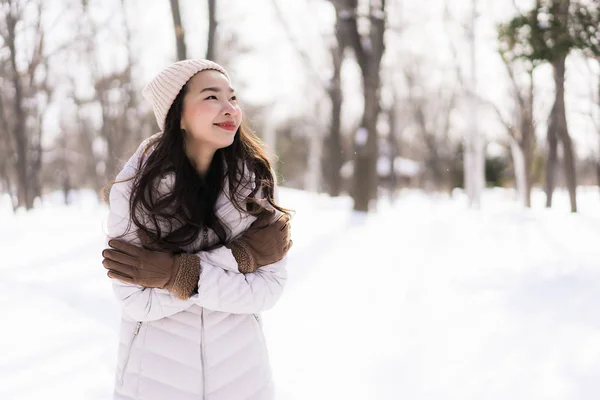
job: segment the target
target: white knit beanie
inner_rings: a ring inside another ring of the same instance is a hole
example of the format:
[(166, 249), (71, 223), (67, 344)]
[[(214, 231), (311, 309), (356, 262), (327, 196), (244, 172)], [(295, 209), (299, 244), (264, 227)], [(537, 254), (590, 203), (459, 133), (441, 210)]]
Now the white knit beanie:
[(182, 88), (187, 82), (191, 78), (197, 73), (204, 70), (216, 70), (222, 73), (229, 79), (227, 72), (221, 65), (209, 60), (200, 60), (192, 59), (177, 62), (169, 66), (156, 75), (150, 83), (143, 89), (142, 94), (152, 105), (155, 116), (161, 131), (163, 131), (166, 117), (170, 107)]

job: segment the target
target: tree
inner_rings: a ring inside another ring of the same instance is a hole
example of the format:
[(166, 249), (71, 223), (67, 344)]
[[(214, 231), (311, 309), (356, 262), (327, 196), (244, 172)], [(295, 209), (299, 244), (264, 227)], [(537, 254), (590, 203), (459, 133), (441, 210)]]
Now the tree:
[[(505, 117), (497, 106), (490, 103), (509, 135), (514, 168), (516, 187), (524, 206), (531, 207), (531, 192), (533, 185), (533, 167), (536, 144), (535, 130), (536, 125), (533, 112), (534, 100), (534, 81), (533, 76), (535, 68), (539, 65), (539, 62), (520, 58), (513, 53), (513, 48), (511, 44), (515, 42), (515, 38), (511, 36), (515, 32), (507, 25), (500, 25), (498, 29), (499, 33), (499, 53), (504, 64), (512, 86), (511, 92), (514, 99), (512, 118)], [(517, 76), (528, 76), (525, 83), (520, 82)], [(517, 73), (524, 69), (524, 74)]]
[(470, 48), (470, 78), (468, 82), (469, 91), (468, 95), (471, 109), (469, 115), (469, 132), (465, 135), (464, 152), (464, 173), (465, 187), (471, 206), (480, 207), (482, 193), (485, 186), (485, 158), (484, 143), (482, 135), (479, 131), (479, 110), (478, 112), (479, 103), (477, 93), (477, 78), (476, 23), (478, 18), (477, 13), (477, 0), (472, 0), (471, 15), (471, 21), (468, 32)]
[(208, 34), (207, 49), (206, 54), (206, 58), (210, 60), (216, 60), (216, 39), (217, 31), (216, 8), (216, 0), (208, 0), (209, 29)]
[[(479, 111), (480, 99), (478, 95), (476, 44), (477, 44), (477, 23), (478, 19), (477, 0), (472, 0), (470, 10), (469, 23), (461, 23), (462, 32), (466, 32), (469, 48), (469, 69), (466, 74), (461, 65), (461, 58), (457, 47), (448, 30), (449, 44), (455, 66), (456, 79), (465, 90), (464, 96), (468, 107), (468, 123), (467, 132), (463, 137), (463, 142), (458, 153), (464, 164), (460, 169), (463, 176), (459, 179), (464, 187), (471, 207), (480, 207), (482, 193), (485, 186), (485, 158), (484, 139), (479, 127)], [(446, 25), (452, 20), (449, 1), (446, 1), (444, 12), (444, 21)], [(452, 97), (448, 110), (448, 114), (452, 110), (454, 102), (458, 100)]]
[[(18, 0), (0, 0), (0, 27), (1, 47), (9, 60), (2, 60), (2, 71), (8, 79), (0, 81), (3, 85), (0, 97), (1, 114), (3, 121), (1, 129), (9, 133), (13, 143), (11, 147), (15, 150), (17, 205), (28, 210), (32, 208), (35, 198), (41, 196), (40, 172), (42, 164), (42, 148), (43, 120), (54, 89), (48, 81), (49, 71), (48, 59), (52, 56), (46, 52), (45, 32), (42, 23), (42, 15), (43, 9), (41, 1), (25, 3)], [(16, 45), (29, 33), (29, 28), (18, 28), (25, 24), (25, 9), (32, 11), (27, 22), (33, 29), (32, 48), (28, 51)], [(2, 168), (6, 175), (6, 164)]]
[[(113, 67), (109, 70), (103, 69), (100, 60), (100, 47), (96, 41), (101, 32), (110, 28), (96, 21), (92, 12), (84, 2), (82, 6), (77, 36), (86, 49), (80, 54), (81, 62), (88, 66), (93, 91), (88, 95), (79, 95), (75, 92), (77, 77), (71, 77), (73, 93), (71, 97), (76, 108), (74, 125), (78, 128), (80, 138), (74, 146), (86, 155), (86, 161), (84, 165), (88, 172), (88, 178), (98, 194), (105, 184), (114, 180), (124, 155), (144, 137), (150, 136), (146, 131), (146, 116), (139, 112), (137, 90), (133, 81), (134, 59), (131, 48), (131, 34), (123, 2), (121, 2), (119, 16), (123, 18), (122, 26), (125, 39), (126, 63)], [(93, 120), (94, 113), (100, 117), (98, 122)], [(75, 142), (68, 139), (65, 143)]]
[[(176, 45), (177, 60), (180, 61), (187, 58), (187, 48), (185, 42), (185, 31), (182, 23), (181, 14), (181, 10), (179, 0), (170, 0), (170, 4), (173, 20)], [(217, 26), (218, 25), (216, 17), (216, 0), (207, 0), (209, 27), (208, 33), (206, 54), (205, 58), (211, 60), (216, 61)]]
[(185, 41), (185, 36), (183, 26), (181, 20), (180, 8), (178, 0), (170, 0), (170, 4), (171, 8), (174, 26), (174, 31), (176, 44), (177, 60), (179, 61), (187, 59), (187, 53)]
[[(330, 196), (339, 196), (342, 188), (342, 178), (340, 172), (344, 161), (341, 131), (341, 114), (343, 95), (340, 76), (343, 59), (343, 37), (339, 28), (339, 20), (336, 24), (335, 37), (332, 41), (323, 36), (323, 41), (328, 42), (332, 62), (333, 72), (329, 80), (324, 79), (314, 64), (311, 56), (294, 37), (288, 23), (285, 19), (277, 0), (271, 0), (272, 5), (288, 39), (307, 71), (311, 74), (318, 89), (329, 97), (331, 108), (329, 123), (329, 135), (322, 135), (318, 126), (310, 126), (306, 182), (305, 189), (316, 191), (320, 187), (321, 175), (325, 176), (325, 185)], [(310, 111), (311, 115), (318, 115), (322, 104), (315, 103), (315, 111)], [(324, 149), (327, 162), (323, 162)], [(315, 125), (313, 117), (312, 119), (311, 125)], [(273, 134), (273, 140), (277, 137)]]
[(354, 147), (355, 153), (352, 195), (354, 202), (354, 209), (358, 211), (368, 211), (370, 201), (377, 198), (378, 177), (376, 167), (378, 156), (378, 145), (377, 122), (381, 110), (379, 90), (381, 81), (380, 72), (380, 66), (385, 47), (384, 41), (386, 1), (382, 0), (371, 2), (368, 13), (364, 18), (368, 23), (368, 33), (363, 35), (359, 30), (358, 21), (360, 16), (358, 0), (330, 0), (335, 6), (339, 29), (343, 38), (342, 46), (351, 48), (362, 73), (364, 107), (361, 125), (355, 134)]
[[(10, 196), (13, 210), (16, 210), (17, 206), (15, 200), (12, 175), (11, 171), (14, 164), (14, 151), (12, 148), (12, 141), (10, 135), (10, 130), (5, 112), (5, 106), (3, 102), (2, 95), (0, 95), (0, 193), (6, 192)], [(0, 64), (0, 76), (4, 76), (4, 68), (2, 64)]]
[[(574, 13), (573, 33), (579, 46), (588, 58), (595, 61), (600, 68), (600, 7), (576, 7)], [(600, 116), (600, 73), (598, 76), (598, 86), (596, 89), (596, 100), (597, 110)], [(598, 186), (600, 187), (600, 149), (599, 147), (596, 162), (596, 170)], [(599, 143), (600, 145), (600, 122), (593, 120), (593, 115), (589, 115), (591, 116), (598, 134)]]
[(428, 178), (436, 189), (451, 189), (451, 187), (444, 187), (450, 182), (449, 171), (450, 158), (449, 135), (451, 128), (451, 116), (456, 107), (458, 92), (455, 88), (448, 90), (445, 82), (440, 83), (438, 87), (429, 88), (425, 89), (427, 80), (422, 74), (426, 69), (423, 62), (419, 61), (416, 57), (412, 57), (411, 64), (405, 67), (404, 74), (408, 90), (408, 97), (406, 101), (420, 139), (419, 142), (423, 144), (424, 163), (429, 174)]
[(506, 26), (506, 35), (511, 38), (508, 43), (515, 56), (533, 61), (547, 62), (552, 65), (555, 85), (555, 100), (549, 117), (547, 134), (548, 152), (546, 163), (546, 175), (545, 186), (547, 207), (552, 206), (552, 197), (555, 186), (555, 171), (558, 153), (557, 148), (560, 140), (564, 156), (564, 165), (572, 212), (577, 212), (576, 189), (577, 185), (574, 153), (572, 141), (569, 134), (566, 116), (564, 93), (565, 89), (566, 59), (572, 50), (589, 47), (592, 43), (585, 40), (596, 37), (585, 32), (597, 31), (598, 27), (581, 15), (597, 15), (597, 3), (580, 0), (536, 0), (535, 6), (527, 13), (513, 18)]
[(329, 130), (329, 134), (325, 141), (325, 145), (327, 152), (326, 175), (328, 187), (328, 191), (331, 196), (339, 196), (342, 188), (342, 178), (340, 173), (344, 160), (341, 132), (341, 113), (343, 101), (343, 95), (341, 83), (341, 70), (344, 57), (343, 53), (346, 46), (344, 42), (343, 30), (340, 27), (340, 20), (336, 18), (336, 24), (335, 33), (336, 41), (331, 46), (330, 50), (333, 68), (333, 73), (331, 77), (327, 92), (329, 96), (331, 104), (331, 112)]
[[(22, 9), (16, 0), (3, 0), (2, 3), (3, 18), (5, 22), (6, 31), (3, 34), (3, 42), (8, 48), (9, 53), (10, 79), (12, 86), (13, 96), (11, 105), (4, 101), (2, 103), (7, 105), (7, 109), (12, 108), (12, 112), (14, 116), (12, 123), (9, 129), (15, 144), (16, 155), (17, 187), (17, 192), (18, 204), (24, 206), (28, 209), (32, 208), (33, 204), (33, 200), (28, 190), (27, 180), (28, 172), (28, 162), (27, 158), (28, 154), (28, 141), (25, 122), (26, 116), (24, 105), (24, 91), (22, 79), (17, 65), (16, 30), (16, 25), (22, 17)], [(2, 113), (6, 116), (7, 112)]]
[[(576, 173), (573, 147), (571, 138), (568, 131), (564, 98), (566, 67), (566, 59), (570, 50), (574, 47), (568, 32), (570, 0), (553, 0), (549, 7), (549, 14), (553, 17), (550, 32), (556, 44), (556, 51), (548, 54), (547, 61), (551, 62), (554, 71), (555, 91), (555, 101), (551, 111), (548, 126), (548, 140), (552, 162), (548, 164), (550, 168), (554, 168), (554, 163), (557, 157), (557, 139), (561, 140), (564, 157), (565, 170), (571, 205), (571, 212), (577, 212), (576, 193)], [(554, 187), (554, 170), (549, 170), (546, 175), (548, 179), (547, 196), (547, 207), (551, 206)]]

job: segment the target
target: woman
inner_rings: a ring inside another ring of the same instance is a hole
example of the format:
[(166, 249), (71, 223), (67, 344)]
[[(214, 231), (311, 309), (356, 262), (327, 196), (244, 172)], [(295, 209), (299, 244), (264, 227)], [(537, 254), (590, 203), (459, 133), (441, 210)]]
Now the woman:
[(103, 251), (103, 262), (122, 307), (122, 319), (114, 399), (159, 400), (260, 400), (273, 398), (273, 385), (259, 314), (277, 302), (286, 280), (285, 257), (291, 245), (289, 230), (289, 213), (275, 203), (275, 182), (269, 162), (254, 136), (242, 125), (242, 114), (226, 71), (219, 64), (206, 60), (186, 60), (174, 64), (159, 73), (144, 90), (143, 94), (151, 102), (161, 132), (144, 141), (119, 174), (111, 189), (108, 228), (109, 247)]

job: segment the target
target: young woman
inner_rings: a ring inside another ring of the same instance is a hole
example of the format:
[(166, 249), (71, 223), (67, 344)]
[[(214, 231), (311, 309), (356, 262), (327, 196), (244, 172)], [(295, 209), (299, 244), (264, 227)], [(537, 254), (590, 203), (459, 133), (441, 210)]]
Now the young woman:
[(110, 191), (110, 213), (108, 219), (108, 248), (103, 251), (103, 262), (122, 308), (122, 319), (114, 399), (119, 400), (260, 400), (273, 398), (273, 387), (268, 357), (260, 320), (260, 312), (272, 308), (281, 294), (286, 280), (285, 257), (291, 245), (288, 211), (276, 204), (274, 178), (271, 167), (255, 136), (242, 125), (242, 114), (226, 71), (219, 64), (206, 60), (186, 60), (171, 65), (156, 76), (142, 92), (151, 103), (161, 131), (142, 143), (120, 172)]

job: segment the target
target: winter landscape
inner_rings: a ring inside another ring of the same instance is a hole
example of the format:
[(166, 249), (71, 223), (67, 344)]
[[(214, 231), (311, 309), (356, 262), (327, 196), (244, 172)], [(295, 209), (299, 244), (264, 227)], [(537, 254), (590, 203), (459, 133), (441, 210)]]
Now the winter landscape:
[(119, 337), (120, 309), (102, 263), (109, 207), (98, 195), (142, 141), (158, 131), (151, 105), (141, 96), (142, 89), (159, 70), (180, 59), (210, 58), (227, 67), (248, 122), (269, 150), (280, 182), (280, 204), (294, 210), (286, 289), (276, 306), (262, 315), (278, 400), (595, 400), (600, 397), (600, 59), (600, 8), (597, 0), (427, 0), (204, 0), (0, 0), (0, 357), (0, 400), (112, 400)]

